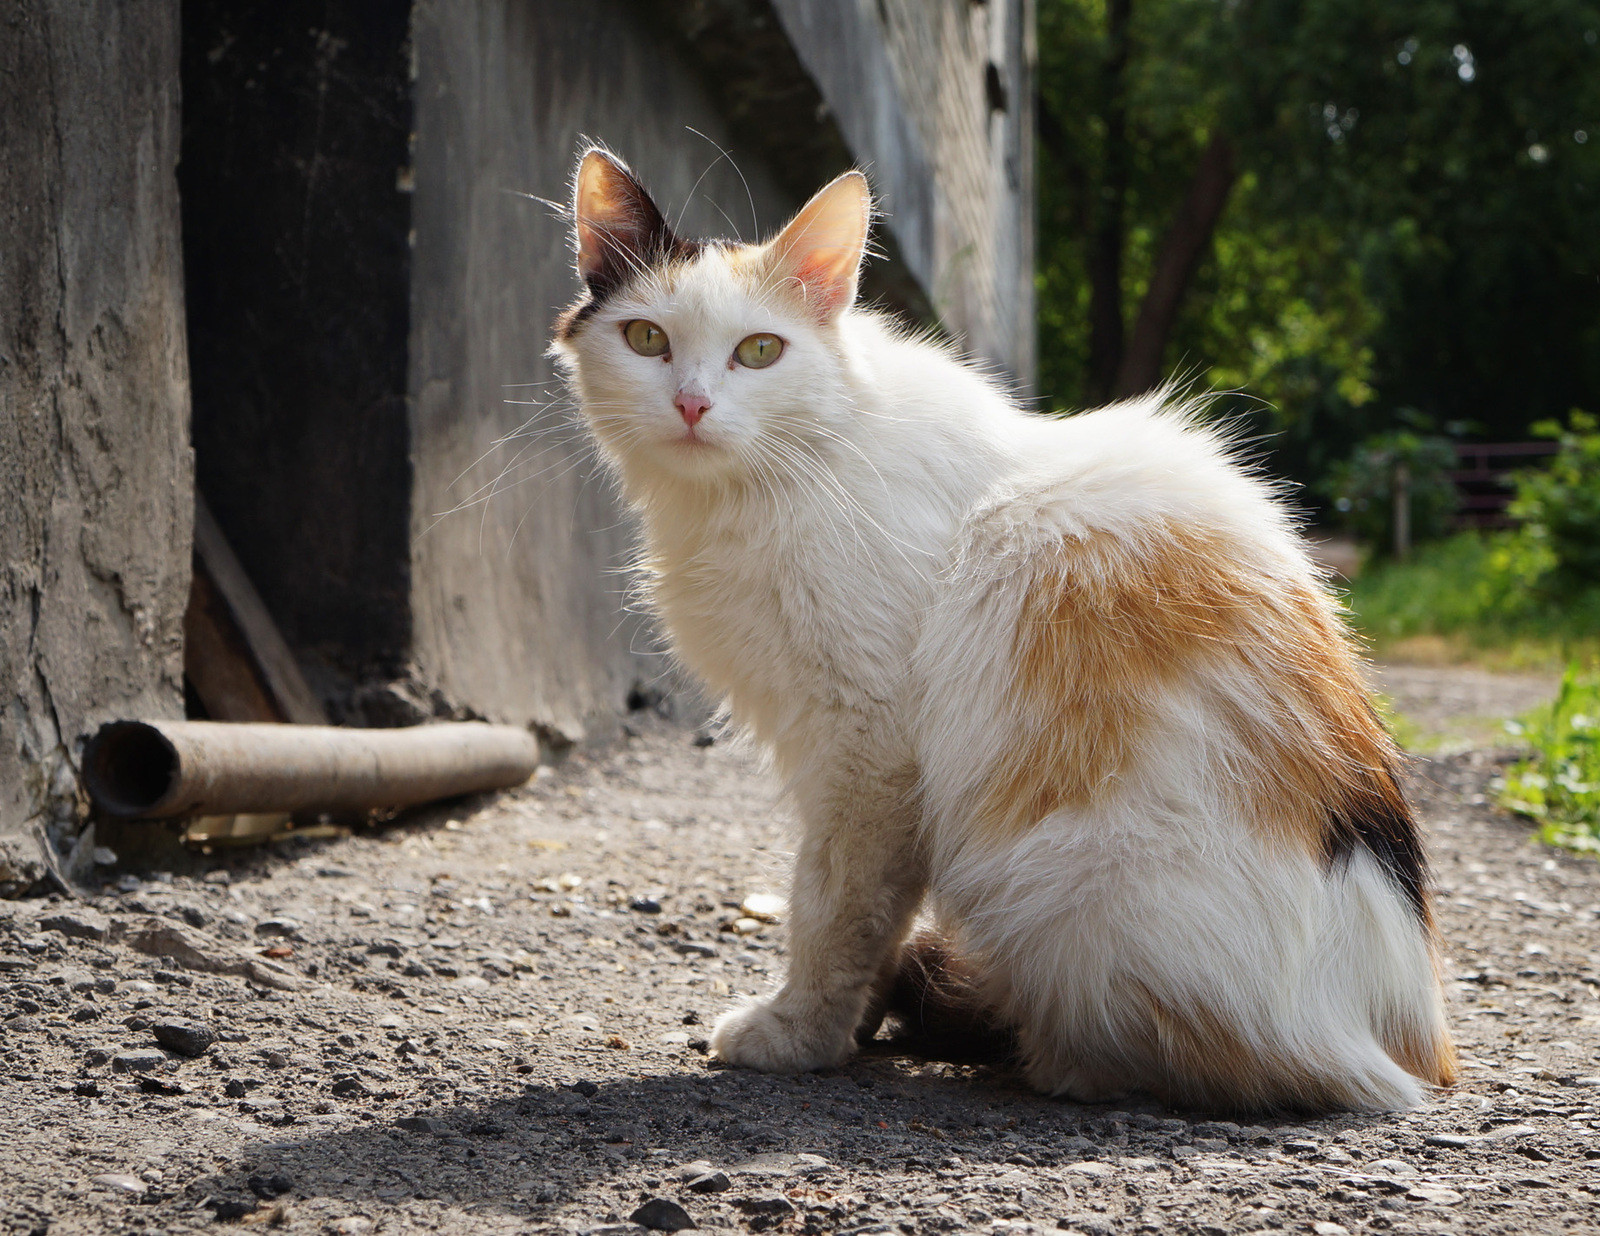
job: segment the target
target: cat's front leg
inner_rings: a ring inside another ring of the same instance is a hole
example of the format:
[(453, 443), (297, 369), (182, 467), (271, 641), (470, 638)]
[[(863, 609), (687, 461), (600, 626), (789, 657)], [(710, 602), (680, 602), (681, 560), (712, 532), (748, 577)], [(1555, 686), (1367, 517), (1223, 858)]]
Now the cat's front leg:
[(798, 789), (803, 830), (790, 897), (790, 969), (777, 994), (730, 1011), (717, 1021), (711, 1040), (712, 1051), (728, 1062), (772, 1072), (798, 1072), (837, 1065), (851, 1054), (874, 987), (904, 939), (926, 884), (926, 870), (916, 835), (918, 813), (915, 772), (901, 767), (887, 775), (857, 760), (850, 762), (820, 785)]

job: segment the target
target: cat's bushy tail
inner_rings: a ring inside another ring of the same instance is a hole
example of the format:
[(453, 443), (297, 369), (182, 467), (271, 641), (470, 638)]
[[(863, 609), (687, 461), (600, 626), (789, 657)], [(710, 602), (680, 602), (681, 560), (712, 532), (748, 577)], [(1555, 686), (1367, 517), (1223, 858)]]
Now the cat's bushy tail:
[[(1019, 1054), (1016, 1030), (1005, 1021), (984, 988), (975, 965), (959, 953), (952, 939), (934, 927), (916, 930), (902, 948), (895, 971), (880, 994), (878, 1006), (887, 1025), (890, 1043), (930, 1059), (969, 1063), (997, 1063), (1013, 1060)], [(878, 1027), (869, 1024), (867, 1038)]]

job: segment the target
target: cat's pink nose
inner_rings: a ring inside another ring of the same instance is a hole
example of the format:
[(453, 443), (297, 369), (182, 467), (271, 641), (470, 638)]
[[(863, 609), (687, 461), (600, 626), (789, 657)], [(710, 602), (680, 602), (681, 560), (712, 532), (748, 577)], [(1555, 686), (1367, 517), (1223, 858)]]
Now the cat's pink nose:
[(710, 399), (702, 395), (679, 391), (673, 402), (688, 427), (694, 427), (712, 405)]

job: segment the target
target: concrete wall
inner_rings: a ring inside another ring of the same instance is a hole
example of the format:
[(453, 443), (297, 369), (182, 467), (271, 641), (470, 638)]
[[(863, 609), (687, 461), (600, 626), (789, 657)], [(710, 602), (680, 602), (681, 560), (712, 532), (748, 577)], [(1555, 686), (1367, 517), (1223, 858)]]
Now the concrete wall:
[(1034, 377), (1032, 109), (1034, 55), (1032, 0), (772, 0), (791, 42), (819, 89), (855, 158), (869, 170), (902, 259), (923, 288), (939, 321), (975, 356), (991, 361), (1026, 392)]
[[(412, 556), (413, 670), (427, 690), (498, 719), (536, 723), (570, 739), (613, 723), (632, 684), (659, 678), (665, 668), (642, 624), (623, 610), (630, 528), (543, 356), (552, 317), (578, 294), (565, 223), (526, 193), (564, 201), (582, 136), (603, 141), (628, 160), (687, 234), (752, 236), (777, 227), (798, 203), (775, 188), (762, 157), (735, 141), (694, 69), (619, 0), (540, 4), (509, 0), (421, 0), (415, 11), (414, 44), (417, 69), (411, 365), (413, 461)], [(732, 148), (739, 170), (720, 157), (712, 141)]]
[(0, 438), (0, 892), (40, 878), (44, 832), (68, 850), (77, 836), (76, 765), (84, 738), (114, 716), (182, 716), (181, 625), (189, 583), (192, 476), (175, 163), (178, 151), (178, 0), (23, 0), (8, 6), (0, 51)]

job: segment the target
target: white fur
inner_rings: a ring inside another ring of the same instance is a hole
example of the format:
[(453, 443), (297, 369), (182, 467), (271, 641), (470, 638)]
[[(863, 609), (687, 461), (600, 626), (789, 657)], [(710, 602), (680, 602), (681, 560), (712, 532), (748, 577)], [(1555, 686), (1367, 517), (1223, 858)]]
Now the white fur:
[[(676, 650), (772, 752), (796, 799), (804, 826), (792, 898), (792, 969), (778, 993), (724, 1016), (712, 1042), (726, 1060), (786, 1071), (836, 1064), (849, 1053), (873, 983), (888, 969), (923, 898), (985, 967), (994, 997), (1021, 1027), (1035, 1084), (1050, 1091), (1097, 1099), (1154, 1077), (1161, 1065), (1128, 1048), (1133, 989), (1180, 1008), (1197, 1002), (1224, 1013), (1239, 1034), (1324, 1079), (1345, 1107), (1396, 1108), (1417, 1103), (1422, 1087), (1379, 1047), (1375, 1029), (1391, 1021), (1433, 1032), (1441, 1013), (1428, 939), (1402, 896), (1365, 851), (1334, 867), (1268, 845), (1239, 818), (1230, 772), (1249, 763), (1220, 736), (1214, 692), (1248, 698), (1260, 685), (1226, 675), (1176, 688), (1136, 767), (1087, 809), (1055, 812), (1019, 837), (996, 841), (973, 832), (968, 811), (975, 785), (1015, 734), (1004, 700), (1026, 566), (1061, 537), (1093, 529), (1133, 539), (1160, 520), (1218, 531), (1263, 581), (1311, 581), (1314, 570), (1268, 488), (1232, 464), (1222, 443), (1153, 397), (1061, 420), (1024, 413), (970, 367), (870, 313), (851, 310), (821, 324), (779, 286), (755, 287), (716, 250), (638, 282), (558, 346), (592, 429), (643, 519), (650, 596)], [(760, 371), (729, 364), (732, 346), (753, 331), (774, 331), (787, 342), (780, 361)], [(620, 328), (638, 316), (659, 323), (673, 341), (670, 360), (632, 354)], [(708, 396), (713, 404), (690, 442), (672, 400), (680, 388)]]

